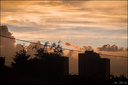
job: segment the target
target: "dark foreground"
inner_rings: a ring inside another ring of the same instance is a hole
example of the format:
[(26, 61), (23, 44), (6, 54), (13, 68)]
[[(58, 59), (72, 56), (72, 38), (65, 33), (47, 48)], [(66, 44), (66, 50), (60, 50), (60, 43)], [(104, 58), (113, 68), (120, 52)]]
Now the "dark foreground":
[(100, 78), (95, 78), (89, 77), (91, 78), (87, 77), (89, 78), (82, 76), (75, 75), (59, 76), (55, 76), (57, 75), (51, 76), (46, 76), (45, 74), (45, 76), (37, 74), (36, 75), (34, 74), (18, 73), (0, 73), (0, 85), (6, 85), (4, 84), (13, 85), (13, 84), (16, 85), (14, 84), (19, 85), (28, 85), (32, 84), (37, 85), (126, 85), (128, 84), (128, 80), (127, 79), (123, 79), (122, 77), (122, 79), (116, 78), (108, 80), (107, 80)]

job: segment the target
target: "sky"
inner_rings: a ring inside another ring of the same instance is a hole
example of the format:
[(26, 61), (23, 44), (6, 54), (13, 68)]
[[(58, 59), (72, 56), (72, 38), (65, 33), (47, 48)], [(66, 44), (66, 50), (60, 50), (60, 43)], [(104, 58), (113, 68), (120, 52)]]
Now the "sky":
[[(42, 44), (46, 41), (52, 42), (56, 42), (60, 40), (62, 41), (61, 44), (64, 48), (74, 49), (73, 44), (74, 46), (78, 46), (83, 49), (85, 45), (87, 47), (91, 46), (96, 52), (100, 52), (108, 54), (118, 55), (118, 54), (122, 55), (127, 56), (127, 52), (123, 51), (127, 48), (127, 1), (115, 1), (117, 0), (111, 1), (89, 1), (91, 0), (85, 1), (54, 1), (48, 0), (42, 1), (11, 1), (3, 1), (5, 0), (1, 1), (1, 24), (7, 26), (9, 31), (10, 31), (15, 38), (20, 39), (36, 42), (34, 41), (41, 41)], [(116, 70), (121, 68), (114, 68), (113, 71), (117, 74), (122, 73), (126, 74), (126, 59), (122, 59), (122, 60), (116, 58), (111, 61), (113, 63), (111, 68), (122, 63), (123, 71), (117, 72), (116, 71)], [(77, 55), (77, 54), (73, 56), (76, 56), (72, 61), (76, 63)], [(67, 46), (66, 47), (65, 42), (71, 44), (72, 44), (72, 46)], [(17, 41), (14, 43), (18, 43), (23, 44), (24, 42)], [(28, 45), (30, 44), (26, 43), (24, 44)], [(73, 72), (77, 74), (77, 71)], [(117, 63), (116, 65), (116, 61), (118, 61)], [(72, 68), (74, 68), (73, 65)]]

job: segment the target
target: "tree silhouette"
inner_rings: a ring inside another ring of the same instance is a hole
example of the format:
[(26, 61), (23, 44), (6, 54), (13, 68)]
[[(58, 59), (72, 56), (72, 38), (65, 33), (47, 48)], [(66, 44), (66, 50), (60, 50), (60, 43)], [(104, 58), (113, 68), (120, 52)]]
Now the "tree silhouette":
[(62, 46), (60, 46), (61, 41), (58, 41), (58, 42), (57, 46), (56, 43), (52, 43), (52, 46), (50, 47), (52, 47), (54, 52), (56, 56), (61, 56), (63, 53)]
[[(36, 45), (32, 48), (35, 48), (37, 51), (37, 53), (33, 55), (37, 56), (36, 57), (40, 59), (44, 59), (44, 61), (46, 57), (57, 57), (62, 55), (63, 53), (62, 46), (60, 46), (60, 41), (58, 41), (58, 44), (54, 43), (53, 42), (50, 46), (49, 44), (48, 46), (49, 42), (45, 42), (44, 46), (45, 47), (41, 48), (37, 45)], [(51, 52), (48, 52), (48, 48), (50, 48)]]
[(31, 56), (29, 55), (28, 55), (24, 47), (22, 51), (21, 49), (18, 53), (17, 51), (15, 56), (14, 54), (14, 58), (12, 58), (14, 62), (11, 63), (11, 66), (16, 69), (23, 69), (27, 66), (28, 58)]
[(110, 75), (110, 79), (115, 80), (123, 80), (127, 79), (125, 75), (123, 74), (119, 76), (116, 76), (112, 74)]

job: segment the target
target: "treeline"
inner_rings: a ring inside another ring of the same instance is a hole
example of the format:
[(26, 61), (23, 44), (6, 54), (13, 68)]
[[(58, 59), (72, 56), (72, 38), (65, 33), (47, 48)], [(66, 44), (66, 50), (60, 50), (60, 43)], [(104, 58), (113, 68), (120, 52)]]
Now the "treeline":
[[(42, 48), (39, 44), (35, 44), (32, 49), (34, 50), (34, 49), (36, 50), (36, 54), (34, 54), (35, 56), (36, 57), (32, 58), (31, 57), (28, 53), (27, 55), (27, 51), (26, 51), (24, 46), (23, 49), (24, 50), (21, 50), (14, 55), (13, 60), (14, 62), (11, 63), (11, 68), (12, 66), (13, 71), (18, 72), (19, 72), (35, 75), (48, 75), (46, 76), (51, 75), (63, 75), (59, 72), (56, 71), (59, 71), (60, 70), (59, 66), (57, 69), (55, 66), (57, 62), (59, 62), (58, 67), (60, 63), (61, 65), (61, 62), (56, 60), (55, 59), (55, 58), (62, 57), (63, 57), (62, 55), (63, 53), (62, 46), (60, 46), (60, 42), (57, 43), (59, 44), (52, 43), (54, 44), (48, 45), (48, 42), (45, 42), (45, 43)], [(52, 65), (55, 64), (54, 66)], [(52, 70), (53, 68), (53, 72)], [(54, 72), (55, 70), (56, 72)]]

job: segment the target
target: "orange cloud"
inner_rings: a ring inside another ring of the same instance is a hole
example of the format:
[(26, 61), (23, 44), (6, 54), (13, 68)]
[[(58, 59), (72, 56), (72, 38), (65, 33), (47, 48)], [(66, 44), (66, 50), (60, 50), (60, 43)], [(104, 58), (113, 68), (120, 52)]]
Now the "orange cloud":
[(67, 46), (73, 46), (69, 43), (65, 42), (64, 45)]
[(65, 42), (64, 45), (69, 47), (70, 46), (74, 47), (74, 49), (80, 50), (83, 49), (78, 46), (75, 46), (75, 45)]
[(72, 44), (65, 42), (65, 44), (63, 45), (70, 47), (68, 46), (72, 46), (75, 50), (76, 49), (80, 51), (92, 50), (94, 49), (90, 46), (83, 46), (83, 48), (82, 48), (78, 46), (76, 46)]

